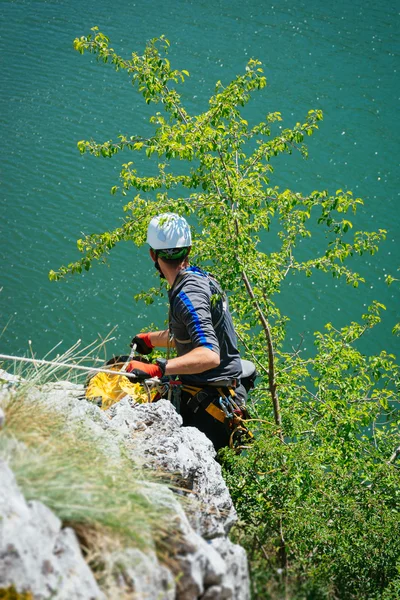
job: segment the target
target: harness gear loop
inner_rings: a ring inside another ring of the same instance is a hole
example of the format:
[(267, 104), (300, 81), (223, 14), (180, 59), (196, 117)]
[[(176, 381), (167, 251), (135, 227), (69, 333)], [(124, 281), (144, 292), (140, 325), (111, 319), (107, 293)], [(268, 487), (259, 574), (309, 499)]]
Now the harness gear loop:
[[(229, 448), (238, 449), (238, 442), (242, 443), (246, 437), (249, 442), (253, 437), (252, 433), (248, 430), (244, 423), (245, 420), (242, 415), (248, 415), (247, 411), (241, 409), (235, 401), (236, 395), (233, 387), (229, 386), (225, 388), (208, 386), (202, 387), (186, 384), (182, 385), (182, 391), (187, 392), (191, 397), (188, 403), (188, 407), (193, 400), (196, 404), (196, 407), (190, 406), (194, 413), (201, 407), (209, 414), (218, 421), (225, 425), (230, 434), (229, 443)], [(218, 391), (219, 397), (214, 393)], [(228, 393), (224, 393), (226, 389)], [(219, 406), (214, 402), (218, 402)]]
[(238, 451), (250, 447), (247, 445), (243, 445), (243, 443), (250, 443), (254, 437), (251, 431), (246, 427), (242, 425), (238, 425), (232, 432), (230, 436), (229, 443), (229, 447)]
[(182, 387), (182, 391), (189, 393), (191, 395), (191, 399), (189, 400), (188, 405), (192, 402), (192, 400), (196, 403), (196, 407), (191, 406), (193, 412), (197, 412), (197, 411), (200, 406), (207, 412), (221, 423), (225, 423), (226, 417), (225, 412), (219, 408), (212, 402), (213, 398), (207, 392), (205, 388), (201, 387), (184, 384)]

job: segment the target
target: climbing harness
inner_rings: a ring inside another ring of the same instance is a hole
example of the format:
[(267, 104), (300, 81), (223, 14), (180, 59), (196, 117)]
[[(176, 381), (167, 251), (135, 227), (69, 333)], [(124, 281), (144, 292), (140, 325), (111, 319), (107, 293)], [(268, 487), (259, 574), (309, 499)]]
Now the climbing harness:
[(181, 389), (191, 396), (187, 404), (190, 409), (196, 413), (199, 408), (203, 409), (215, 419), (224, 425), (229, 435), (229, 446), (234, 449), (239, 450), (243, 449), (253, 440), (253, 435), (244, 422), (250, 417), (245, 407), (237, 403), (237, 397), (233, 386), (212, 386), (210, 385), (202, 387), (191, 385), (183, 384)]

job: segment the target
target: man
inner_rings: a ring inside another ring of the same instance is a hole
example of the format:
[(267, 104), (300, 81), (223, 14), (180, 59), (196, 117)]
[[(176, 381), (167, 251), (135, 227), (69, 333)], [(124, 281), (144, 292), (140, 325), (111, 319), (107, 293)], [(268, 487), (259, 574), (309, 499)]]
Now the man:
[(184, 218), (172, 213), (164, 213), (153, 218), (148, 226), (147, 241), (150, 247), (150, 255), (161, 276), (169, 283), (169, 330), (138, 334), (132, 341), (140, 354), (149, 354), (155, 346), (176, 348), (176, 358), (158, 359), (154, 365), (131, 360), (126, 370), (140, 378), (149, 377), (178, 376), (183, 385), (180, 403), (180, 412), (185, 426), (195, 426), (205, 433), (213, 443), (216, 450), (228, 444), (232, 431), (225, 416), (233, 409), (237, 416), (243, 415), (246, 392), (240, 382), (242, 370), (236, 337), (226, 297), (218, 283), (211, 275), (200, 269), (189, 265), (189, 255), (191, 247), (191, 234), (189, 225)]

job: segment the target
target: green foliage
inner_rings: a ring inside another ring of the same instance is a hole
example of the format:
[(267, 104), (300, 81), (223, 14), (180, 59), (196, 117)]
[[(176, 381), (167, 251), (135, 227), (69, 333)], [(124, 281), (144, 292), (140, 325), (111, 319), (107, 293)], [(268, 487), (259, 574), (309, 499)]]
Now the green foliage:
[(256, 441), (252, 450), (238, 457), (225, 451), (225, 475), (241, 520), (234, 537), (248, 549), (253, 576), (254, 598), (379, 598), (385, 589), (395, 584), (400, 546), (399, 502), (400, 498), (399, 475), (392, 450), (399, 444), (399, 411), (400, 372), (392, 356), (384, 353), (366, 358), (355, 348), (358, 339), (376, 325), (381, 304), (374, 303), (363, 317), (363, 324), (354, 323), (337, 331), (329, 323), (326, 333), (316, 333), (317, 354), (314, 359), (303, 360), (299, 354), (283, 357), (284, 363), (277, 365), (284, 439), (280, 441), (275, 424), (267, 421), (271, 413), (260, 392), (251, 412), (255, 415)]
[[(290, 354), (284, 350), (286, 316), (281, 315), (275, 299), (289, 273), (304, 273), (307, 277), (319, 269), (356, 287), (365, 280), (347, 265), (349, 257), (375, 253), (387, 233), (381, 229), (376, 232), (355, 231), (351, 220), (362, 200), (340, 189), (333, 195), (325, 190), (304, 194), (272, 185), (276, 157), (297, 151), (307, 158), (306, 139), (317, 131), (323, 113), (313, 109), (292, 127), (283, 127), (280, 112), (270, 112), (261, 123), (249, 124), (241, 112), (253, 94), (267, 84), (259, 60), (249, 60), (244, 72), (227, 85), (218, 82), (205, 113), (189, 115), (173, 85), (183, 82), (188, 72), (172, 70), (166, 55), (168, 43), (164, 37), (150, 41), (141, 57), (134, 52), (130, 60), (120, 58), (110, 46), (108, 38), (93, 28), (93, 34), (75, 40), (76, 51), (93, 53), (100, 61), (112, 63), (116, 70), (125, 70), (147, 103), (156, 103), (164, 110), (150, 117), (155, 132), (148, 138), (138, 135), (98, 143), (92, 140), (78, 142), (79, 152), (107, 158), (127, 150), (152, 159), (155, 170), (152, 176), (140, 176), (133, 159), (122, 164), (119, 186), (114, 185), (110, 193), (128, 197), (123, 225), (110, 232), (88, 235), (77, 243), (84, 258), (49, 274), (55, 280), (90, 267), (94, 260), (104, 260), (116, 243), (125, 239), (143, 245), (148, 222), (157, 213), (171, 211), (186, 215), (193, 224), (194, 261), (217, 273), (222, 286), (228, 291), (239, 337), (248, 357), (256, 362), (261, 380), (254, 394), (254, 446), (239, 457), (225, 451), (226, 475), (241, 521), (235, 536), (249, 551), (254, 598), (393, 598), (398, 585), (399, 526), (397, 457), (399, 372), (392, 355), (362, 356), (356, 343), (378, 323), (384, 306), (375, 301), (361, 320), (338, 331), (329, 323), (325, 332), (316, 334), (316, 356), (304, 359), (300, 349)], [(325, 235), (326, 245), (315, 252), (306, 247), (316, 224)], [(267, 253), (262, 250), (262, 238), (268, 232), (275, 251)], [(148, 303), (160, 289), (137, 294)], [(397, 281), (388, 275), (387, 284)]]

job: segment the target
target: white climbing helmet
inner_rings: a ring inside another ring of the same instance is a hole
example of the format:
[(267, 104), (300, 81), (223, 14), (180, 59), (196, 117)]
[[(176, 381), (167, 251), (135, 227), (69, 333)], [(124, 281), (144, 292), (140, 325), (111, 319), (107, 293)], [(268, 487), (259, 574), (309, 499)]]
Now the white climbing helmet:
[(187, 247), (191, 246), (192, 241), (190, 228), (185, 218), (173, 213), (163, 213), (152, 218), (148, 227), (147, 234), (147, 243), (155, 250), (173, 249)]

